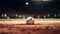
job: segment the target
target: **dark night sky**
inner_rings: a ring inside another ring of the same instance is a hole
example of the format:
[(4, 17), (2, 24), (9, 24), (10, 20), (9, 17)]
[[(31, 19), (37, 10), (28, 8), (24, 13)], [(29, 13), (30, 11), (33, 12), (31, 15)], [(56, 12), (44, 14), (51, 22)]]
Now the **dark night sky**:
[[(27, 11), (31, 12), (33, 11), (34, 12), (43, 12), (48, 13), (46, 12), (53, 13), (60, 13), (60, 1), (59, 0), (55, 0), (48, 2), (41, 2), (43, 1), (39, 2), (35, 2), (31, 0), (0, 0), (0, 7), (2, 11), (0, 11), (0, 12), (4, 12), (4, 8), (6, 10), (8, 10), (9, 7), (12, 11), (12, 9), (17, 11), (18, 12), (22, 12), (20, 11), (25, 12), (29, 12)], [(24, 4), (27, 2), (29, 2), (29, 5)], [(10, 11), (5, 11), (8, 12)]]

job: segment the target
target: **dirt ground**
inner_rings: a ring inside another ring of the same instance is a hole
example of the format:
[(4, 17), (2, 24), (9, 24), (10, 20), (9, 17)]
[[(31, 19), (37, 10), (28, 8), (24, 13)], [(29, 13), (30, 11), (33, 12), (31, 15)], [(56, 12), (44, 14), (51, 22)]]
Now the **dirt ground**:
[[(36, 20), (36, 21), (34, 25), (26, 25), (26, 23), (23, 23), (24, 22), (26, 22), (21, 20), (19, 21), (19, 20), (0, 20), (0, 34), (60, 34), (60, 20)], [(22, 23), (21, 23), (22, 22)]]
[(60, 26), (52, 25), (27, 25), (15, 24), (0, 24), (0, 34), (60, 34)]

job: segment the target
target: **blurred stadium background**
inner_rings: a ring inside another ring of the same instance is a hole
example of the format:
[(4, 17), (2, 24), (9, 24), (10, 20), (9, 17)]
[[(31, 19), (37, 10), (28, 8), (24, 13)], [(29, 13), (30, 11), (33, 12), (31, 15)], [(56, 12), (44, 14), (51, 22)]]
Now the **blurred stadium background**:
[(35, 18), (60, 18), (60, 3), (59, 5), (60, 1), (58, 0), (8, 0), (10, 1), (6, 0), (1, 0), (0, 3), (0, 18), (25, 18), (29, 16), (31, 16)]
[[(60, 34), (60, 0), (0, 0), (0, 34)], [(27, 17), (29, 17), (30, 16), (34, 18), (35, 18), (35, 22), (34, 25), (29, 25), (27, 24), (26, 26), (26, 22), (25, 22)]]
[(25, 22), (25, 19), (30, 16), (35, 18), (36, 22), (40, 21), (40, 22), (45, 20), (47, 20), (45, 21), (50, 20), (49, 23), (51, 21), (55, 21), (55, 19), (58, 23), (60, 19), (60, 1), (58, 0), (0, 0), (0, 21), (4, 22), (2, 21), (6, 20), (4, 21), (10, 21), (8, 20), (12, 21), (15, 20), (13, 21)]

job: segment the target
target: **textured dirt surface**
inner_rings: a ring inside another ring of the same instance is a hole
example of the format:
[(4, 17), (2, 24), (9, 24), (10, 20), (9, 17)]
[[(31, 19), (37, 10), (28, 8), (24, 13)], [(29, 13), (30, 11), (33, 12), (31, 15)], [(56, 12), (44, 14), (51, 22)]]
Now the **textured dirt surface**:
[(60, 34), (60, 26), (58, 25), (28, 25), (24, 24), (26, 25), (16, 24), (0, 24), (0, 34)]
[(26, 24), (24, 19), (20, 20), (21, 19), (0, 19), (0, 34), (60, 34), (60, 19), (36, 19), (35, 21), (35, 25), (28, 25)]

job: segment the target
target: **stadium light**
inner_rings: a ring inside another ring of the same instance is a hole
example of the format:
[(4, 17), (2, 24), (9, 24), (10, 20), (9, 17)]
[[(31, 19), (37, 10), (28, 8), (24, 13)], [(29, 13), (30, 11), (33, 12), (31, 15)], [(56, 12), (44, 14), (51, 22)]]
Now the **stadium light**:
[(39, 18), (41, 16), (38, 15), (37, 17)]
[(1, 14), (2, 17), (5, 15)]
[(54, 17), (56, 17), (56, 14), (54, 14)]
[(43, 1), (41, 0), (32, 0), (35, 1)]
[(26, 5), (29, 5), (28, 1), (27, 3), (26, 1)]
[(19, 19), (20, 18), (23, 16), (19, 15)]
[(16, 14), (16, 17), (18, 17), (18, 14)]
[(53, 1), (51, 0), (41, 0), (44, 1)]
[(4, 17), (7, 17), (7, 14), (4, 14)]
[(7, 16), (7, 19), (9, 19), (9, 16)]
[(53, 1), (51, 0), (31, 0), (34, 1), (40, 1), (38, 2), (43, 1)]
[(50, 17), (50, 14), (46, 15), (49, 17)]
[(46, 18), (46, 15), (44, 15), (44, 18)]

